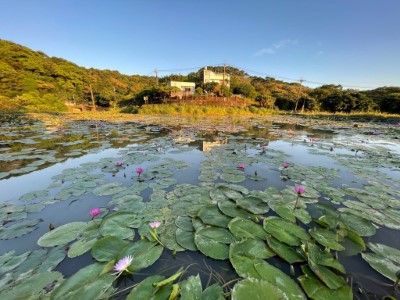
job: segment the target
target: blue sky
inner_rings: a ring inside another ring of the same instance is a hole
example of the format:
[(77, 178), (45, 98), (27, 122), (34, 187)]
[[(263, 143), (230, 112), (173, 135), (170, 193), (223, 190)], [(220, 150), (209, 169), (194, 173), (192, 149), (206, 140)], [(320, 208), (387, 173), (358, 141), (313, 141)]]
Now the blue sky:
[(232, 0), (107, 0), (0, 0), (0, 38), (42, 51), (51, 56), (62, 57), (84, 67), (117, 70), (124, 74), (151, 75), (154, 69), (176, 71), (160, 71), (161, 76), (171, 73), (188, 73), (206, 65), (225, 64), (238, 67), (253, 75), (274, 77), (288, 81), (303, 79), (307, 80), (304, 84), (314, 87), (326, 83), (341, 84), (346, 87), (356, 87), (375, 88), (381, 86), (400, 86), (400, 0), (274, 0), (250, 0), (246, 1)]

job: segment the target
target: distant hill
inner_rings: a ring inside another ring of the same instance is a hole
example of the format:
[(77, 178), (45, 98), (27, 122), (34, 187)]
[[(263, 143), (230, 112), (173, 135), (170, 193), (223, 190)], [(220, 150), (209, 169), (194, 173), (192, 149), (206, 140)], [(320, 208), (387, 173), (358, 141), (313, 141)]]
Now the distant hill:
[(34, 51), (26, 47), (4, 40), (0, 40), (0, 102), (4, 105), (6, 101), (19, 105), (25, 106), (26, 102), (35, 105), (48, 104), (49, 108), (55, 105), (61, 107), (66, 100), (73, 101), (77, 103), (90, 103), (91, 97), (90, 89), (92, 89), (96, 104), (102, 106), (111, 106), (121, 101), (133, 99), (135, 95), (144, 88), (155, 84), (155, 77), (135, 75), (131, 76), (121, 74), (117, 71), (90, 69), (84, 68), (61, 58), (51, 57), (40, 51)]
[[(314, 89), (295, 83), (289, 83), (270, 77), (261, 77), (251, 76), (244, 71), (230, 66), (225, 67), (225, 72), (231, 76), (231, 84), (230, 89), (216, 84), (204, 84), (200, 82), (200, 73), (202, 69), (185, 75), (173, 74), (159, 78), (159, 87), (155, 88), (156, 80), (155, 76), (126, 75), (110, 70), (87, 69), (61, 58), (51, 57), (40, 51), (34, 51), (26, 47), (0, 39), (0, 111), (9, 110), (48, 111), (62, 111), (66, 109), (65, 103), (69, 101), (77, 104), (90, 104), (93, 100), (97, 106), (110, 107), (125, 105), (139, 105), (143, 103), (143, 96), (154, 92), (166, 94), (167, 89), (163, 87), (171, 80), (196, 82), (197, 94), (208, 93), (216, 93), (224, 96), (234, 94), (258, 101), (260, 106), (290, 110), (294, 109), (340, 111), (346, 112), (372, 110), (373, 109), (385, 112), (400, 113), (400, 87), (384, 87), (369, 91), (343, 90), (341, 86), (327, 85)], [(216, 67), (208, 66), (207, 68), (215, 72), (224, 72), (224, 67), (220, 66)]]

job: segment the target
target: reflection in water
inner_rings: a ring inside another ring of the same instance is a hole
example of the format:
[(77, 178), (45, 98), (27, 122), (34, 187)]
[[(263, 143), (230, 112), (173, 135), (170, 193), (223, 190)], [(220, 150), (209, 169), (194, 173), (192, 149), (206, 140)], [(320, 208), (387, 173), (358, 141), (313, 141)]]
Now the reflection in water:
[[(97, 176), (111, 182), (120, 183), (125, 187), (131, 187), (136, 179), (135, 168), (141, 165), (144, 169), (142, 188), (128, 193), (142, 197), (145, 203), (154, 203), (156, 211), (172, 209), (161, 205), (178, 198), (177, 210), (184, 195), (173, 189), (189, 184), (200, 189), (189, 196), (195, 201), (209, 197), (209, 188), (219, 183), (228, 184), (219, 176), (223, 173), (249, 190), (264, 191), (271, 187), (284, 192), (281, 197), (288, 197), (295, 184), (304, 183), (312, 185), (312, 179), (307, 177), (310, 173), (328, 186), (313, 187), (322, 190), (319, 202), (332, 205), (333, 210), (346, 207), (343, 202), (356, 200), (354, 196), (328, 195), (331, 188), (341, 190), (345, 188), (362, 189), (372, 180), (384, 182), (395, 189), (399, 187), (393, 182), (398, 153), (393, 151), (396, 144), (388, 144), (391, 154), (383, 153), (385, 145), (383, 141), (372, 143), (360, 143), (361, 138), (308, 128), (302, 126), (270, 124), (251, 126), (239, 133), (224, 132), (220, 126), (218, 130), (189, 127), (170, 132), (155, 125), (146, 126), (130, 123), (116, 125), (104, 122), (65, 122), (60, 130), (51, 130), (39, 123), (9, 123), (1, 124), (0, 167), (4, 175), (0, 183), (0, 189), (3, 193), (2, 201), (22, 206), (27, 204), (17, 199), (24, 194), (41, 189), (50, 189), (45, 208), (41, 211), (29, 213), (28, 218), (39, 218), (43, 220), (35, 231), (20, 238), (0, 241), (0, 255), (15, 248), (18, 253), (38, 248), (35, 241), (47, 231), (50, 223), (57, 227), (72, 221), (86, 221), (90, 219), (89, 210), (94, 207), (108, 208), (111, 212), (116, 207), (107, 205), (114, 195), (95, 196), (89, 188), (86, 194), (73, 195), (65, 201), (52, 202), (55, 195), (74, 184), (78, 184), (89, 176)], [(178, 252), (176, 256), (165, 250), (161, 260), (149, 268), (127, 279), (126, 287), (152, 274), (172, 275), (180, 266), (189, 267), (188, 274), (199, 274), (204, 286), (208, 283), (235, 280), (236, 274), (228, 260), (214, 261), (197, 252)], [(359, 255), (349, 257), (339, 254), (339, 258), (352, 278), (355, 292), (359, 288), (376, 292), (379, 297), (392, 291), (387, 286), (389, 281), (371, 268)], [(92, 255), (86, 254), (74, 259), (66, 259), (56, 268), (68, 277), (84, 266), (93, 263)], [(382, 228), (367, 241), (383, 243), (399, 249), (399, 230)], [(287, 264), (279, 258), (274, 258), (270, 262), (288, 272)], [(73, 177), (68, 181), (52, 180), (52, 177), (62, 173)], [(115, 169), (115, 161), (124, 159), (124, 168)], [(89, 169), (75, 175), (67, 170), (74, 168), (79, 171), (90, 165)], [(22, 170), (28, 166), (36, 168), (20, 173), (11, 173), (12, 170)], [(239, 172), (235, 166), (246, 161), (246, 168)], [(280, 169), (283, 162), (289, 162), (289, 167), (283, 173)], [(159, 167), (146, 179), (146, 174), (154, 165)], [(364, 175), (366, 168), (370, 168), (371, 176)], [(204, 195), (200, 194), (202, 187), (208, 192)], [(60, 184), (56, 187), (47, 188), (52, 184)], [(337, 201), (334, 206), (331, 202), (333, 197)], [(93, 182), (84, 182), (91, 187)], [(269, 215), (277, 215), (271, 210)], [(307, 209), (312, 212), (310, 204)]]
[(202, 143), (200, 149), (201, 151), (205, 152), (209, 152), (211, 151), (213, 147), (217, 147), (222, 145), (227, 143), (226, 142), (220, 141), (210, 142), (202, 141)]

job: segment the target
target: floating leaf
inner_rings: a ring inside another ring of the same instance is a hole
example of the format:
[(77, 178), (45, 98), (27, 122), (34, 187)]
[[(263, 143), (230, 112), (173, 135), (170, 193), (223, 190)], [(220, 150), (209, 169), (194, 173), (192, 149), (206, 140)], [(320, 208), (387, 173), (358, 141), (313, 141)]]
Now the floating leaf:
[(33, 299), (41, 299), (45, 298), (46, 294), (46, 288), (54, 284), (56, 285), (63, 280), (62, 274), (58, 272), (40, 272), (29, 276), (23, 279), (19, 280), (13, 284), (12, 289), (6, 289), (0, 292), (0, 298), (10, 300)]
[(236, 283), (232, 291), (232, 300), (237, 300), (260, 299), (279, 300), (284, 299), (288, 299), (283, 291), (274, 285), (266, 281), (253, 278), (247, 278)]
[(115, 182), (111, 182), (113, 183), (108, 183), (97, 188), (93, 190), (93, 194), (97, 195), (98, 196), (111, 195), (119, 193), (126, 189), (122, 184), (123, 183)]
[(179, 245), (184, 248), (188, 250), (195, 251), (197, 251), (197, 248), (194, 241), (194, 232), (186, 231), (183, 230), (179, 228), (176, 231), (176, 240)]
[(353, 294), (351, 289), (349, 286), (345, 285), (337, 289), (333, 290), (328, 287), (322, 282), (319, 279), (311, 270), (307, 265), (303, 265), (302, 268), (304, 275), (299, 276), (298, 279), (303, 289), (306, 293), (309, 298), (317, 300), (335, 300), (339, 299), (348, 300), (353, 300)]
[(126, 239), (128, 238), (133, 239), (135, 233), (133, 228), (138, 228), (141, 224), (143, 220), (139, 219), (135, 213), (123, 212), (118, 212), (104, 218), (100, 226), (100, 233), (104, 236), (109, 235), (117, 237), (122, 239)]
[(368, 243), (368, 247), (375, 253), (362, 253), (363, 259), (367, 261), (370, 265), (370, 266), (376, 270), (384, 276), (395, 282), (396, 282), (397, 278), (396, 274), (400, 269), (400, 250), (383, 244), (373, 243)]
[(259, 262), (263, 260), (274, 256), (276, 254), (270, 250), (264, 241), (257, 239), (244, 239), (240, 241), (232, 243), (229, 250), (229, 258), (232, 265), (240, 277), (258, 277), (258, 272), (254, 269), (254, 264)]
[(227, 228), (229, 223), (231, 219), (220, 212), (220, 211), (217, 206), (213, 205), (207, 205), (202, 208), (198, 214), (198, 216), (202, 221), (204, 223), (210, 225)]
[(285, 298), (290, 299), (307, 299), (300, 287), (287, 275), (277, 268), (271, 265), (264, 261), (257, 263), (254, 266), (260, 277), (262, 279), (270, 283), (274, 286), (278, 288), (284, 292)]
[(313, 229), (309, 231), (310, 235), (318, 242), (322, 245), (334, 250), (341, 251), (345, 249), (340, 243), (338, 242), (342, 240), (342, 237), (327, 229), (317, 228), (314, 227)]
[(262, 214), (267, 213), (269, 210), (268, 204), (264, 203), (262, 199), (255, 196), (253, 196), (249, 195), (241, 199), (236, 200), (237, 205), (247, 210), (252, 213), (257, 214)]
[(231, 232), (234, 236), (235, 238), (239, 240), (243, 238), (257, 238), (265, 240), (267, 234), (260, 225), (250, 220), (245, 219), (241, 218), (236, 218), (231, 220), (228, 226)]
[(286, 261), (290, 264), (298, 263), (300, 262), (304, 262), (305, 260), (304, 254), (300, 250), (299, 248), (296, 248), (288, 246), (288, 245), (277, 240), (271, 236), (269, 236), (268, 238), (267, 236), (267, 241), (270, 248), (280, 257)]
[(126, 299), (127, 300), (147, 299), (151, 299), (152, 297), (156, 297), (160, 298), (160, 294), (165, 296), (164, 300), (165, 298), (166, 300), (169, 295), (171, 289), (172, 291), (172, 287), (165, 288), (167, 287), (165, 287), (161, 289), (161, 290), (154, 286), (154, 284), (165, 279), (165, 276), (156, 275), (152, 276), (148, 277), (135, 286), (129, 294)]
[(198, 249), (204, 254), (212, 258), (217, 259), (223, 260), (228, 258), (229, 254), (229, 245), (234, 239), (230, 232), (224, 228), (220, 228), (212, 226), (207, 226), (201, 228), (195, 232), (195, 243)]
[(0, 227), (0, 239), (4, 239), (5, 240), (19, 237), (29, 233), (37, 229), (37, 224), (42, 221), (39, 219), (35, 219), (31, 220), (26, 220), (18, 222), (7, 227)]
[(69, 247), (68, 252), (67, 254), (69, 258), (73, 258), (81, 255), (85, 253), (90, 250), (97, 240), (96, 238), (88, 240), (84, 239), (80, 239), (75, 242)]
[(302, 244), (302, 241), (306, 241), (310, 239), (309, 235), (307, 233), (304, 229), (297, 225), (291, 222), (289, 222), (278, 217), (271, 216), (264, 219), (263, 228), (278, 240), (287, 244), (291, 246), (298, 246)]
[(96, 260), (101, 262), (105, 262), (113, 260), (117, 258), (122, 249), (129, 245), (129, 242), (113, 236), (105, 236), (97, 241), (93, 246), (91, 251), (93, 256)]
[(80, 232), (84, 230), (88, 223), (82, 222), (73, 222), (60, 226), (53, 230), (48, 232), (41, 237), (39, 239), (37, 243), (39, 246), (46, 247), (51, 247), (59, 245), (64, 245), (71, 241), (75, 240)]
[(110, 274), (99, 275), (103, 267), (103, 265), (96, 263), (97, 264), (92, 264), (80, 270), (62, 283), (59, 287), (55, 289), (51, 295), (51, 299), (97, 299), (110, 296), (114, 290), (112, 284), (116, 277)]
[(199, 274), (195, 276), (191, 276), (189, 277), (185, 280), (180, 283), (180, 292), (181, 300), (201, 300), (202, 298), (202, 285)]
[(152, 265), (158, 260), (162, 253), (164, 249), (161, 245), (145, 240), (138, 240), (128, 245), (122, 249), (119, 253), (117, 258), (120, 259), (129, 255), (133, 255), (133, 263), (128, 267), (129, 271), (133, 272), (137, 272), (143, 269)]

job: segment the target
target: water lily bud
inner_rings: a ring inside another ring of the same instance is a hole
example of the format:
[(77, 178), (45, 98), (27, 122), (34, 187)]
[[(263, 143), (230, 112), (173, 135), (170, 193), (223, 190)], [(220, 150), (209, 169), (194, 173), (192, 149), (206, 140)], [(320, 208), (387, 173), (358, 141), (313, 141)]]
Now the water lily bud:
[(295, 271), (293, 265), (290, 265), (290, 274), (291, 276), (295, 276)]

